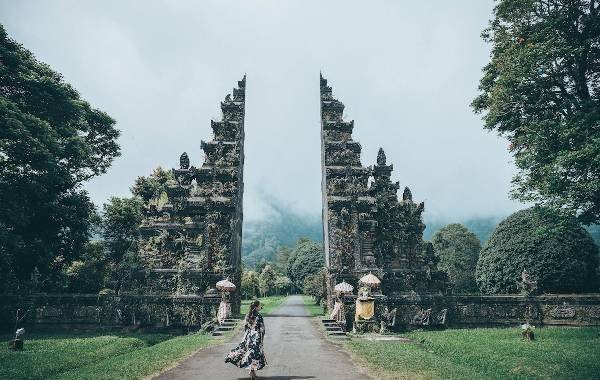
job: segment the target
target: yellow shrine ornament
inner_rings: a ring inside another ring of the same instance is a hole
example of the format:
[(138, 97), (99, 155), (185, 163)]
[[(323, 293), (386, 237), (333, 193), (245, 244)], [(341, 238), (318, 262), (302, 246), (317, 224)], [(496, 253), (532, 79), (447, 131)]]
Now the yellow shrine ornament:
[(374, 299), (371, 295), (371, 288), (367, 286), (363, 286), (359, 288), (358, 294), (355, 305), (355, 321), (366, 320), (370, 320), (374, 315), (375, 308), (374, 305)]

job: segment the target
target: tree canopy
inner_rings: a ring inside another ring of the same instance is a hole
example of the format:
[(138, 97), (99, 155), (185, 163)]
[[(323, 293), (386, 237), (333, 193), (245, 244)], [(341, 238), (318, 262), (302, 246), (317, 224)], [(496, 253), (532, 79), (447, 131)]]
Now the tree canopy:
[(481, 93), (472, 103), (473, 110), (483, 114), (485, 128), (496, 131), (510, 141), (509, 147), (519, 171), (513, 180), (513, 197), (523, 201), (531, 201), (558, 209), (565, 209), (577, 215), (578, 219), (585, 224), (596, 223), (600, 220), (600, 19), (599, 14), (600, 4), (599, 0), (500, 0), (494, 9), (494, 18), (481, 36), (492, 45), (491, 61), (484, 67), (479, 87)]
[(114, 127), (115, 121), (105, 113), (91, 107), (78, 92), (63, 80), (62, 76), (43, 63), (36, 60), (32, 53), (8, 37), (4, 28), (0, 26), (0, 133), (0, 286), (17, 289), (30, 279), (36, 267), (43, 290), (53, 289), (51, 274), (63, 270), (81, 255), (88, 240), (94, 208), (87, 194), (81, 187), (83, 182), (105, 172), (119, 152), (117, 141), (119, 133)]
[(299, 239), (289, 258), (287, 270), (288, 276), (294, 285), (298, 290), (302, 290), (304, 286), (304, 281), (307, 276), (317, 273), (325, 265), (324, 254), (324, 249), (322, 245), (308, 239)]
[(456, 292), (473, 292), (478, 290), (475, 278), (475, 271), (481, 247), (480, 241), (475, 234), (470, 231), (463, 225), (455, 223), (445, 226), (434, 234), (431, 241), (435, 249), (435, 253), (439, 258), (439, 268), (447, 272)]
[(522, 271), (526, 269), (533, 280), (537, 281), (539, 291), (549, 293), (570, 293), (598, 291), (598, 249), (589, 233), (571, 216), (565, 215), (551, 209), (535, 207), (517, 212), (500, 223), (481, 251), (476, 271), (476, 280), (481, 291), (485, 293), (517, 293), (517, 283), (521, 278)]

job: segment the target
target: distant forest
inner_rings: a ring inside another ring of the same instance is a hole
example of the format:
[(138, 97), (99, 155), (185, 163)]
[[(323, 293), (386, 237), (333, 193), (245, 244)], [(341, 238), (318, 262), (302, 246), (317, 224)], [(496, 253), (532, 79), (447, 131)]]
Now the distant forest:
[[(270, 262), (278, 248), (282, 246), (292, 247), (300, 237), (305, 237), (317, 242), (322, 242), (322, 227), (320, 215), (307, 216), (298, 214), (285, 207), (273, 207), (273, 214), (264, 220), (256, 221), (248, 221), (244, 223), (242, 251), (243, 262), (246, 268), (252, 268), (263, 261)], [(425, 220), (426, 228), (423, 239), (430, 240), (434, 233), (443, 227), (451, 223), (460, 223), (464, 225), (478, 237), (482, 244), (487, 240), (500, 221), (507, 216), (480, 217), (463, 220), (447, 219)], [(596, 244), (600, 245), (600, 225), (587, 228), (595, 240)]]

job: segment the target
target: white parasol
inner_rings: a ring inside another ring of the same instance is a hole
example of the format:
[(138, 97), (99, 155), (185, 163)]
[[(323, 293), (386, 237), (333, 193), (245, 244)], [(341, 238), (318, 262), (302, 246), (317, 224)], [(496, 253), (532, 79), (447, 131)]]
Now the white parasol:
[(342, 294), (351, 294), (353, 290), (353, 286), (344, 281), (340, 283), (336, 285), (335, 284), (334, 290), (339, 293)]
[(229, 281), (229, 279), (224, 279), (226, 280), (222, 280), (216, 283), (216, 288), (222, 291), (230, 292), (234, 292), (236, 289), (236, 285)]
[(360, 277), (359, 283), (361, 283), (370, 287), (379, 287), (381, 283), (381, 281), (374, 275), (370, 272), (366, 275), (361, 278)]

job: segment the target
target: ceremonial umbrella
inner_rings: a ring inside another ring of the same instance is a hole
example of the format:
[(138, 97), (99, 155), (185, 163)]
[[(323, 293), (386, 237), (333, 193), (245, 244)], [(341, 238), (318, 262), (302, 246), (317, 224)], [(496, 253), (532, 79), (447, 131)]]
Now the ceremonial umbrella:
[(381, 282), (377, 277), (370, 272), (370, 273), (362, 277), (359, 281), (361, 283), (370, 287), (376, 287), (380, 286)]
[(222, 280), (216, 283), (216, 288), (222, 291), (230, 292), (234, 292), (236, 289), (236, 285), (229, 281), (229, 279), (224, 279), (226, 280)]
[(335, 284), (334, 290), (339, 293), (342, 294), (351, 294), (353, 290), (353, 286), (344, 281), (340, 283), (336, 285)]

